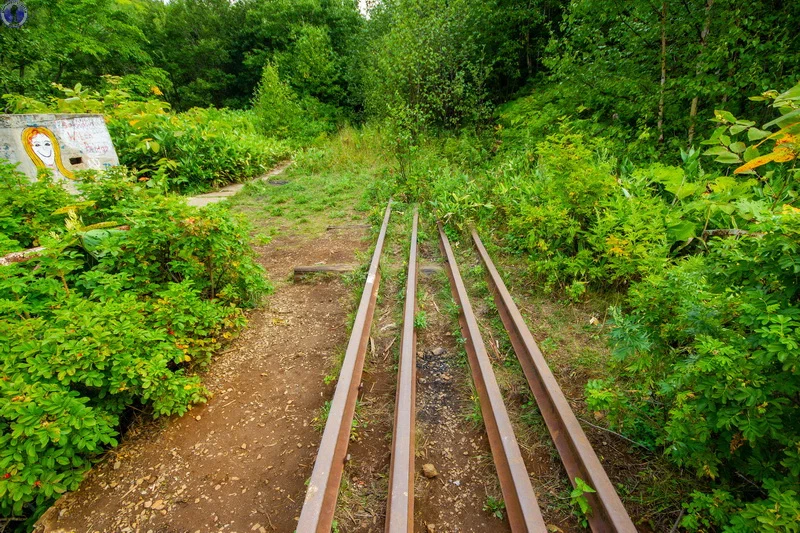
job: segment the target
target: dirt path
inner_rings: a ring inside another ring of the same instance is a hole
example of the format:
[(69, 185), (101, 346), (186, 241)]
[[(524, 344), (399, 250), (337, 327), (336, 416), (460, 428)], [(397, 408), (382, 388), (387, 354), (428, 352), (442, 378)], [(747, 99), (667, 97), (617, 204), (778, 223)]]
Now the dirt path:
[(269, 244), (255, 248), (276, 288), (266, 307), (250, 313), (248, 327), (223, 354), (219, 354), (203, 379), (213, 396), (206, 405), (196, 407), (183, 417), (157, 421), (138, 420), (128, 432), (122, 443), (90, 472), (78, 490), (61, 498), (38, 523), (37, 532), (205, 532), (294, 531), (320, 436), (313, 423), (333, 386), (324, 384), (323, 377), (347, 339), (347, 318), (354, 305), (352, 290), (338, 277), (317, 277), (303, 283), (288, 282), (294, 265), (324, 263), (359, 263), (356, 255), (369, 248), (368, 228), (325, 231), (325, 217), (320, 215), (304, 230), (287, 224)]

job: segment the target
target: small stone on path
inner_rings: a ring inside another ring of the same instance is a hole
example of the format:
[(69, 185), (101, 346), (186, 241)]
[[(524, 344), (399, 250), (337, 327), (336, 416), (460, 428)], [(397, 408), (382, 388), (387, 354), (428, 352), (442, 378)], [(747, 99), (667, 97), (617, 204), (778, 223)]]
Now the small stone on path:
[(434, 466), (434, 465), (429, 463), (424, 465), (423, 466), (423, 474), (425, 477), (430, 479), (438, 476), (438, 472)]

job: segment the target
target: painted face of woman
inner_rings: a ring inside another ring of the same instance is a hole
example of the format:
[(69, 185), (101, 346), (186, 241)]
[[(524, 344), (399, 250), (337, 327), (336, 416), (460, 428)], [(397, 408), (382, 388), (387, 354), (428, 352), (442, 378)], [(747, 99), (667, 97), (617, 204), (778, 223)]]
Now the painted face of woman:
[(31, 145), (35, 153), (40, 157), (44, 164), (51, 168), (55, 163), (54, 156), (54, 152), (51, 140), (45, 135), (40, 133), (35, 135), (31, 140)]

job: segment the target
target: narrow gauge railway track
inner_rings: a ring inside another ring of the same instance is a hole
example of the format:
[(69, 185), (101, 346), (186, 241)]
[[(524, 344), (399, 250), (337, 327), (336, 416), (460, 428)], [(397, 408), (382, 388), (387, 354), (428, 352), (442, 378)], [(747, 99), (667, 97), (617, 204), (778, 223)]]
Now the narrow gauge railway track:
[[(586, 495), (591, 508), (588, 521), (593, 532), (636, 532), (635, 527), (534, 340), (509, 292), (475, 230), (471, 236), (487, 274), (487, 279), (501, 318), (537, 403), (572, 484), (579, 477), (597, 491)], [(450, 243), (440, 222), (438, 227), (439, 239), (453, 296), (459, 307), (459, 321), (489, 441), (512, 531), (546, 533), (547, 529), (514, 433)], [(297, 527), (299, 533), (330, 531), (342, 476), (380, 279), (379, 265), (391, 212), (391, 202), (387, 206), (327, 420)], [(387, 533), (413, 533), (414, 517), (416, 358), (417, 351), (414, 319), (416, 308), (418, 215), (415, 208), (413, 217), (400, 348), (385, 529)]]

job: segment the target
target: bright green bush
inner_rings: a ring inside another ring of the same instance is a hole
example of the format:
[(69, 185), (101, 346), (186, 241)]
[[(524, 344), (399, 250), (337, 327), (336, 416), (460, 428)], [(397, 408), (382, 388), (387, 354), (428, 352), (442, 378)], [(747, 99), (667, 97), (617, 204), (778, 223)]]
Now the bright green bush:
[(261, 79), (254, 96), (253, 107), (255, 122), (260, 131), (281, 137), (285, 137), (289, 135), (290, 130), (296, 128), (296, 122), (302, 111), (297, 97), (288, 84), (280, 80), (277, 68), (269, 63), (264, 66)]
[[(44, 173), (37, 182), (31, 184), (28, 177), (13, 170), (17, 166), (0, 159), (0, 175), (3, 180), (0, 184), (4, 201), (0, 206), (0, 255), (12, 251), (32, 247), (36, 238), (64, 219), (62, 215), (54, 215), (53, 211), (70, 203), (71, 195)], [(18, 188), (24, 188), (27, 192), (23, 195), (15, 195), (10, 192)]]
[[(800, 261), (800, 210), (787, 206), (775, 212), (761, 211), (745, 238), (710, 240), (708, 255), (690, 257), (632, 287), (624, 315), (617, 311), (612, 338), (620, 383), (596, 382), (589, 385), (589, 408), (609, 411), (616, 427), (662, 448), (673, 461), (696, 472), (698, 476), (719, 480), (736, 492), (749, 491), (741, 476), (764, 485), (767, 500), (746, 505), (738, 498), (731, 498), (732, 531), (754, 531), (759, 520), (769, 515), (775, 527), (761, 530), (777, 531), (797, 521), (800, 504), (800, 405), (797, 401), (800, 384), (800, 313), (797, 278)], [(692, 530), (703, 530), (696, 516), (690, 515), (684, 524)], [(750, 512), (757, 507), (774, 510), (764, 514)], [(698, 502), (707, 496), (696, 494)]]
[(0, 166), (0, 212), (14, 214), (17, 225), (3, 223), (1, 242), (16, 243), (16, 249), (33, 244), (45, 246), (45, 253), (33, 259), (0, 268), (0, 516), (38, 516), (60, 493), (75, 489), (94, 458), (108, 446), (116, 445), (120, 418), (130, 406), (145, 406), (155, 417), (183, 413), (195, 403), (204, 402), (206, 393), (193, 368), (207, 364), (212, 354), (245, 323), (241, 307), (255, 305), (270, 288), (260, 267), (254, 262), (244, 227), (219, 205), (200, 210), (187, 206), (182, 198), (162, 195), (156, 188), (149, 188), (121, 168), (100, 177), (82, 176), (83, 201), (77, 202), (47, 179), (32, 184), (8, 165)]
[(341, 111), (333, 105), (323, 103), (310, 94), (300, 98), (290, 86), (279, 77), (278, 69), (270, 62), (264, 66), (261, 79), (254, 96), (251, 116), (252, 122), (260, 133), (296, 144), (304, 144), (334, 131), (337, 123), (341, 121)]
[(675, 173), (661, 167), (653, 177), (672, 206), (668, 231), (678, 246), (674, 255), (687, 254), (631, 287), (624, 312), (615, 309), (612, 336), (617, 380), (594, 381), (588, 385), (588, 407), (609, 412), (609, 420), (618, 428), (662, 449), (674, 462), (716, 483), (711, 493), (695, 492), (682, 524), (688, 531), (797, 531), (800, 520), (800, 303), (800, 210), (793, 205), (798, 197), (796, 160), (798, 152), (800, 85), (783, 94), (761, 96), (781, 111), (781, 117), (761, 127), (719, 110), (713, 120), (721, 125), (704, 144), (713, 146), (704, 153), (719, 163), (737, 165), (733, 176), (704, 175), (696, 153), (684, 153), (687, 173)]
[(499, 150), (489, 165), (479, 166), (478, 162), (491, 152), (486, 139), (463, 140), (457, 144), (462, 160), (450, 152), (452, 141), (439, 145), (423, 141), (413, 152), (394, 180), (399, 193), (428, 202), (436, 217), (463, 229), (470, 224), (476, 224), (497, 235), (498, 243), (511, 253), (524, 255), (528, 258), (532, 277), (542, 280), (549, 290), (612, 283), (623, 286), (659, 268), (669, 254), (668, 207), (658, 193), (653, 168), (621, 171), (602, 140), (590, 140), (580, 134), (558, 133), (532, 145)]
[(253, 117), (249, 112), (196, 108), (177, 115), (157, 114), (133, 118), (125, 117), (109, 122), (109, 126), (121, 163), (147, 177), (152, 177), (162, 170), (169, 189), (184, 192), (199, 192), (237, 182), (242, 182), (264, 174), (276, 164), (290, 155), (289, 149), (284, 143), (259, 135), (253, 125)]

